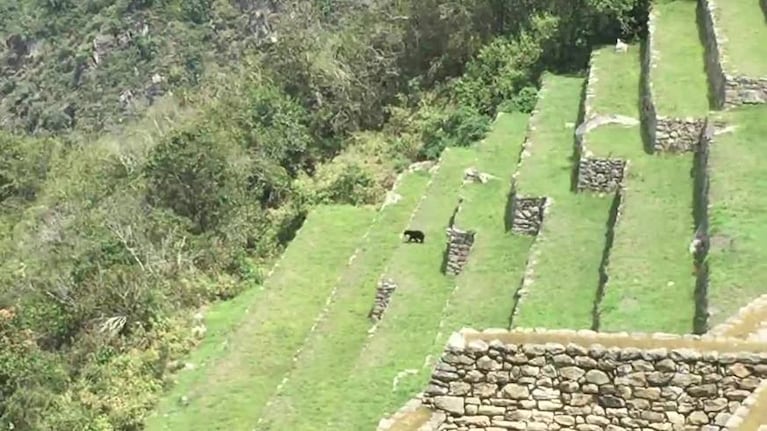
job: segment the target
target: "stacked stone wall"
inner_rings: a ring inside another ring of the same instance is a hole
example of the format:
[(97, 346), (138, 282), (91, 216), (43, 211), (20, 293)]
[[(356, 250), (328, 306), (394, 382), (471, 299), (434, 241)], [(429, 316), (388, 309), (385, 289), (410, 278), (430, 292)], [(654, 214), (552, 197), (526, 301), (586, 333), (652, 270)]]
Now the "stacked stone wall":
[(377, 322), (381, 320), (390, 302), (392, 296), (398, 285), (391, 279), (383, 279), (379, 281), (376, 289), (376, 293), (373, 306), (369, 312), (368, 316), (373, 322)]
[(469, 329), (452, 336), (425, 392), (424, 403), (448, 417), (439, 430), (519, 430), (523, 431), (564, 430), (593, 431), (652, 430), (659, 431), (694, 430), (719, 431), (725, 429), (733, 415), (747, 418), (749, 406), (744, 403), (767, 377), (767, 345), (734, 339), (692, 336), (596, 333), (592, 331), (487, 330), (481, 333)]
[(709, 318), (708, 305), (709, 270), (707, 261), (709, 238), (709, 186), (710, 182), (709, 163), (709, 154), (714, 135), (714, 126), (712, 122), (706, 120), (698, 138), (697, 150), (694, 159), (694, 197), (693, 201), (694, 217), (696, 226), (695, 237), (703, 239), (703, 246), (696, 251), (693, 256), (696, 273), (696, 282), (694, 294), (695, 303), (694, 332), (700, 334), (707, 331)]
[(605, 193), (617, 191), (621, 186), (626, 171), (627, 161), (620, 159), (583, 157), (579, 160), (578, 169), (578, 178), (577, 187), (578, 191), (582, 191), (586, 190)]
[(544, 218), (544, 212), (547, 201), (547, 197), (521, 197), (515, 194), (512, 197), (512, 207), (511, 205), (512, 221), (511, 230), (515, 233), (527, 235), (537, 235), (541, 228)]
[(655, 137), (653, 148), (655, 152), (690, 152), (695, 151), (700, 140), (701, 134), (705, 125), (705, 119), (687, 118), (673, 118), (661, 117), (657, 119)]
[(465, 266), (468, 262), (469, 257), (475, 238), (476, 233), (473, 230), (465, 231), (453, 226), (447, 228), (447, 253), (445, 271), (447, 274), (456, 275), (460, 274)]
[(706, 68), (712, 92), (718, 108), (730, 108), (745, 104), (758, 104), (767, 103), (767, 76), (756, 77), (739, 75), (731, 66), (726, 55), (725, 38), (717, 24), (716, 12), (718, 7), (714, 0), (700, 0), (699, 20), (702, 22), (705, 34), (706, 62)]
[(641, 73), (640, 77), (641, 93), (641, 119), (643, 135), (643, 140), (648, 143), (653, 147), (656, 141), (657, 119), (657, 114), (654, 102), (654, 90), (651, 78), (651, 70), (654, 63), (653, 54), (653, 45), (655, 26), (655, 12), (651, 10), (648, 17), (648, 30), (646, 38), (641, 44), (640, 61)]

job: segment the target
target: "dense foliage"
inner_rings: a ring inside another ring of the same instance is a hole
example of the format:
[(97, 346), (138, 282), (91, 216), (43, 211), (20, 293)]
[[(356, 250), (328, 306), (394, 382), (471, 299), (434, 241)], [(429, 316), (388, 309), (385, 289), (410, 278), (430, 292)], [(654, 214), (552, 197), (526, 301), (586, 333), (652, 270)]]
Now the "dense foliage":
[(378, 0), (361, 7), (357, 0), (328, 0), (280, 2), (247, 0), (0, 0), (0, 34), (6, 42), (0, 79), (0, 126), (11, 131), (0, 134), (0, 353), (0, 427), (21, 430), (136, 430), (172, 370), (173, 360), (193, 346), (191, 310), (209, 301), (228, 298), (261, 280), (261, 272), (291, 238), (313, 204), (339, 202), (363, 205), (378, 202), (399, 170), (416, 160), (435, 159), (446, 146), (469, 145), (484, 135), (497, 108), (529, 112), (535, 103), (539, 74), (545, 69), (582, 70), (591, 44), (640, 33), (647, 5), (641, 0)]

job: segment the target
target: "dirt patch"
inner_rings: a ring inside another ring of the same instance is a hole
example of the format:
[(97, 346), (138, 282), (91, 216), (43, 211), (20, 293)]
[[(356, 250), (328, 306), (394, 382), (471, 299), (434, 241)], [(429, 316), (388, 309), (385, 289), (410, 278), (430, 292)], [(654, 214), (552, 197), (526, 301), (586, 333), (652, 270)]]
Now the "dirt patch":
[(406, 413), (393, 424), (387, 431), (417, 431), (418, 429), (429, 421), (432, 415), (432, 410), (423, 406), (415, 410), (407, 413)]
[(727, 235), (721, 234), (717, 235), (712, 235), (710, 238), (710, 249), (719, 251), (724, 250), (734, 250), (735, 240)]

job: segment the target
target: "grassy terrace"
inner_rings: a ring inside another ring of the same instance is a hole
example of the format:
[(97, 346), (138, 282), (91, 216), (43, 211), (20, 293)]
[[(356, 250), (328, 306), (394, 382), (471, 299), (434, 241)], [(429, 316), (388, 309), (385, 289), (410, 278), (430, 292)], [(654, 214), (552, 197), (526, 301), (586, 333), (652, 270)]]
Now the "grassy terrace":
[(339, 283), (338, 293), (327, 315), (308, 342), (286, 384), (274, 397), (271, 404), (264, 412), (264, 423), (282, 429), (293, 429), (299, 417), (310, 415), (325, 399), (325, 386), (332, 384), (331, 378), (343, 375), (348, 369), (348, 364), (355, 360), (367, 339), (367, 330), (371, 327), (367, 315), (372, 305), (374, 289), (379, 278), (400, 244), (400, 233), (405, 227), (418, 201), (426, 189), (428, 177), (422, 173), (405, 176), (396, 191), (404, 197), (398, 203), (384, 208), (361, 253)]
[[(287, 384), (264, 415), (264, 421), (258, 430), (278, 430), (307, 431), (353, 429), (373, 429), (385, 412), (398, 408), (412, 394), (401, 390), (392, 394), (392, 380), (401, 370), (422, 368), (425, 356), (433, 350), (432, 343), (437, 331), (443, 307), (455, 283), (440, 273), (440, 269), (445, 243), (445, 227), (457, 201), (464, 169), (474, 163), (474, 150), (452, 149), (443, 154), (441, 167), (413, 219), (412, 227), (424, 230), (427, 239), (424, 244), (398, 244), (391, 257), (386, 273), (399, 284), (388, 310), (372, 338), (367, 338), (366, 332), (370, 325), (365, 315), (372, 304), (374, 285), (365, 285), (362, 297), (350, 291), (346, 300), (338, 300), (305, 351), (301, 362)], [(429, 375), (424, 372), (412, 387), (419, 389)]]
[[(696, 0), (655, 1), (654, 7), (657, 14), (656, 26), (654, 34), (654, 49), (656, 56), (656, 67), (650, 72), (654, 88), (654, 99), (658, 115), (674, 117), (704, 117), (709, 109), (707, 76), (705, 70), (705, 50), (700, 38), (696, 18)], [(717, 3), (734, 2), (743, 2), (740, 0), (726, 0)], [(756, 2), (752, 2), (754, 9), (757, 9)]]
[(639, 85), (641, 72), (640, 57), (640, 47), (636, 45), (630, 45), (627, 53), (616, 53), (613, 46), (603, 47), (594, 51), (591, 60), (591, 64), (598, 79), (589, 85), (593, 89), (592, 110), (600, 115), (615, 114), (638, 118), (638, 107)]
[(546, 75), (544, 82), (544, 90), (536, 109), (535, 130), (531, 131), (531, 154), (523, 161), (518, 178), (518, 187), (521, 194), (527, 196), (548, 196), (553, 200), (534, 248), (540, 253), (536, 258), (534, 281), (519, 308), (514, 326), (561, 328), (591, 328), (593, 300), (599, 283), (599, 268), (605, 242), (606, 224), (611, 200), (585, 194), (575, 194), (571, 192), (574, 123), (577, 121), (583, 78)]
[(709, 164), (711, 171), (710, 202), (710, 223), (711, 245), (708, 259), (711, 267), (709, 294), (709, 305), (711, 313), (711, 326), (720, 323), (750, 301), (764, 292), (764, 287), (767, 283), (767, 271), (763, 271), (767, 258), (767, 250), (764, 246), (764, 240), (767, 236), (767, 196), (763, 192), (767, 186), (767, 178), (764, 174), (764, 163), (767, 153), (764, 138), (767, 134), (767, 108), (762, 106), (739, 109), (725, 115), (725, 121), (737, 127), (735, 131), (718, 136), (711, 150)]
[(521, 279), (532, 238), (510, 234), (505, 229), (505, 208), (510, 185), (509, 180), (516, 166), (526, 130), (528, 116), (517, 114), (502, 114), (497, 120), (491, 133), (484, 141), (478, 144), (476, 166), (479, 170), (498, 177), (485, 184), (467, 184), (463, 192), (464, 202), (456, 223), (459, 227), (478, 231), (469, 262), (457, 280), (457, 288), (450, 301), (450, 306), (446, 312), (443, 336), (447, 337), (453, 331), (465, 326), (481, 328), (496, 327), (507, 327), (513, 304), (513, 295)]
[(767, 77), (767, 24), (765, 20), (765, 15), (760, 8), (758, 1), (750, 0), (720, 0), (715, 3), (718, 7), (716, 14), (718, 24), (726, 40), (723, 49), (728, 59), (729, 63), (727, 72), (752, 77)]
[[(194, 383), (187, 382), (189, 405), (184, 408), (178, 407), (177, 398), (169, 398), (159, 406), (159, 413), (148, 420), (146, 430), (202, 430), (249, 429), (255, 422), (262, 407), (282, 377), (292, 367), (292, 356), (301, 345), (337, 280), (374, 217), (374, 209), (345, 206), (318, 207), (311, 213), (298, 236), (287, 249), (279, 266), (267, 281), (256, 303), (250, 305), (239, 326), (227, 341), (210, 339), (209, 343), (226, 342), (230, 349), (219, 352), (221, 359), (210, 364)], [(335, 238), (330, 243), (326, 238)]]
[[(621, 219), (616, 227), (607, 270), (609, 279), (601, 305), (600, 329), (607, 331), (635, 330), (642, 331), (687, 332), (691, 330), (694, 308), (691, 299), (694, 286), (694, 278), (691, 272), (692, 259), (687, 249), (693, 229), (692, 200), (691, 155), (649, 155), (644, 150), (639, 127), (626, 127), (615, 125), (606, 125), (590, 132), (586, 137), (587, 147), (597, 156), (609, 156), (630, 160), (630, 165), (624, 183), (626, 187)], [(637, 117), (638, 93), (629, 90), (639, 88), (639, 74), (630, 75), (628, 69), (638, 69), (638, 54), (628, 56), (603, 51), (594, 57), (598, 77), (593, 104), (600, 107), (600, 112), (607, 113), (613, 100), (623, 100), (624, 110), (620, 114)], [(676, 313), (666, 313), (667, 309), (675, 309)], [(625, 110), (630, 106), (634, 111)]]

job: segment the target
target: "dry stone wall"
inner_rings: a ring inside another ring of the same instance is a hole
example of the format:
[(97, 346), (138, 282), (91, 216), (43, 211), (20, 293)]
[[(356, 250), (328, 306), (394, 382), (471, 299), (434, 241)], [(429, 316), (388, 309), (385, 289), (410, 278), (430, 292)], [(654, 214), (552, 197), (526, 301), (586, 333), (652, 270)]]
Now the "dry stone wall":
[(373, 322), (377, 322), (381, 320), (386, 310), (397, 287), (397, 284), (391, 279), (383, 279), (379, 281), (376, 289), (376, 293), (373, 306), (369, 312), (368, 316)]
[(578, 191), (582, 191), (586, 190), (600, 192), (614, 192), (620, 188), (626, 171), (627, 164), (626, 160), (605, 158), (590, 158), (582, 157), (579, 161), (577, 187)]
[(707, 331), (709, 318), (708, 303), (709, 269), (706, 258), (708, 253), (709, 223), (709, 186), (710, 182), (709, 165), (709, 153), (714, 135), (714, 128), (713, 123), (706, 120), (698, 139), (697, 149), (694, 159), (694, 193), (693, 206), (696, 231), (694, 240), (700, 240), (701, 246), (696, 248), (693, 258), (696, 271), (696, 281), (694, 294), (695, 302), (694, 332), (703, 333)]
[(654, 152), (690, 152), (695, 151), (699, 142), (705, 123), (705, 119), (687, 118), (673, 118), (659, 117), (657, 121), (655, 134), (656, 138), (653, 145)]
[(644, 430), (664, 431), (689, 430), (720, 431), (726, 429), (734, 413), (746, 418), (749, 406), (743, 404), (767, 377), (767, 345), (732, 339), (662, 334), (607, 334), (590, 331), (502, 330), (464, 330), (452, 336), (425, 392), (424, 403), (447, 416), (439, 430), (601, 431)]
[(767, 76), (754, 77), (739, 75), (730, 64), (727, 58), (725, 44), (726, 39), (717, 24), (717, 6), (715, 0), (700, 0), (702, 16), (700, 18), (703, 24), (705, 34), (706, 62), (707, 71), (711, 87), (718, 107), (730, 108), (745, 104), (756, 104), (767, 103)]
[(475, 238), (476, 233), (473, 231), (465, 231), (453, 226), (447, 228), (447, 234), (448, 238), (447, 245), (447, 258), (445, 270), (446, 274), (459, 275), (467, 263)]
[(515, 194), (512, 198), (512, 223), (511, 230), (515, 233), (527, 235), (537, 235), (542, 225), (544, 218), (544, 212), (547, 201), (547, 197), (520, 197)]

